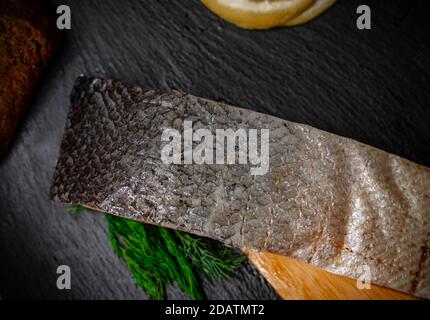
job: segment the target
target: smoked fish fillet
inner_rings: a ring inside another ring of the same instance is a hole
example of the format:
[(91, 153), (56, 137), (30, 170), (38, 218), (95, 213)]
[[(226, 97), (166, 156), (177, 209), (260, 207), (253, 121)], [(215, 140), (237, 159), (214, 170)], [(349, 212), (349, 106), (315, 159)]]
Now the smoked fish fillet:
[[(370, 270), (371, 282), (419, 297), (430, 298), (430, 261), (429, 257), (430, 213), (430, 169), (356, 141), (319, 130), (303, 124), (294, 123), (274, 117), (175, 91), (168, 92), (149, 89), (107, 79), (79, 77), (76, 82), (71, 99), (71, 106), (51, 190), (52, 198), (63, 203), (85, 205), (119, 216), (200, 235), (219, 240), (230, 246), (272, 252), (296, 258), (330, 272), (356, 279), (360, 278), (365, 270)], [(270, 130), (270, 170), (265, 175), (250, 175), (251, 164), (165, 164), (160, 157), (162, 132), (167, 128), (181, 129), (185, 120), (194, 122), (193, 130), (204, 127), (214, 133), (216, 129), (246, 129), (265, 128)]]

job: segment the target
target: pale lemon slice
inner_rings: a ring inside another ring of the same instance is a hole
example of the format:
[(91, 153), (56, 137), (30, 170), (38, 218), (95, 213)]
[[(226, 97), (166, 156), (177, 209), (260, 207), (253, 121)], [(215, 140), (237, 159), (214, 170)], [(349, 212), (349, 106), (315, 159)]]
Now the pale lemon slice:
[(289, 20), (284, 24), (288, 26), (293, 26), (306, 23), (315, 18), (321, 14), (333, 5), (337, 1), (335, 0), (316, 0), (314, 4), (309, 7), (297, 16)]
[(267, 29), (272, 27), (285, 25), (287, 21), (295, 17), (297, 17), (308, 8), (315, 3), (315, 0), (202, 0), (203, 4), (216, 14), (228, 21), (240, 27), (248, 29)]

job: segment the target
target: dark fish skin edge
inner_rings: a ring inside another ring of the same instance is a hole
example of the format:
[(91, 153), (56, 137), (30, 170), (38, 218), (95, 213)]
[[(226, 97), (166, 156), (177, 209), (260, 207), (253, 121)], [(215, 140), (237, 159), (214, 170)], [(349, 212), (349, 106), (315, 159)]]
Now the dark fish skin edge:
[[(430, 212), (430, 169), (361, 143), (304, 125), (174, 91), (167, 92), (134, 86), (118, 81), (96, 78), (79, 77), (76, 82), (71, 96), (71, 106), (51, 191), (52, 200), (82, 204), (123, 217), (185, 231), (219, 240), (230, 246), (268, 251), (298, 258), (327, 271), (353, 278), (362, 276), (362, 265), (370, 266), (372, 283), (425, 298), (430, 298), (430, 262), (429, 258)], [(213, 132), (217, 129), (270, 128), (270, 170), (266, 175), (256, 176), (249, 175), (250, 165), (165, 165), (161, 160), (161, 134), (164, 128), (182, 129), (184, 119), (193, 121), (193, 129), (206, 128)]]

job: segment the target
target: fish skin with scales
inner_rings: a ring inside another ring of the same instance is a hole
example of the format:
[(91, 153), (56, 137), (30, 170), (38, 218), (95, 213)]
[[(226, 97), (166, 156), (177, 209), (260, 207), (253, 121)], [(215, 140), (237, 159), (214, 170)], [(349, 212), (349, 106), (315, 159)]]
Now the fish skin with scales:
[[(419, 297), (430, 298), (430, 169), (400, 157), (350, 139), (300, 124), (176, 91), (160, 91), (109, 79), (81, 77), (76, 80), (71, 99), (71, 106), (51, 189), (51, 199), (70, 204), (82, 204), (114, 215), (175, 229), (219, 240), (230, 246), (272, 252), (297, 258), (330, 272), (356, 279), (360, 278), (364, 264), (371, 270), (371, 282)], [(181, 129), (184, 120), (194, 121), (193, 129), (206, 128), (213, 132), (217, 129), (245, 129), (266, 128), (270, 130), (270, 166), (267, 175), (249, 175), (251, 164), (230, 165), (210, 164), (170, 165), (163, 163), (160, 156), (162, 131), (167, 128)]]

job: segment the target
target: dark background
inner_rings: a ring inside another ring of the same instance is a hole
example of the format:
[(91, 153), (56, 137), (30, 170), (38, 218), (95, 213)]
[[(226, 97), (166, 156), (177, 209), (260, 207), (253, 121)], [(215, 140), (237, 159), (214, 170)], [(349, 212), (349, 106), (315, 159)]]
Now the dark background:
[[(0, 298), (72, 299), (126, 299), (145, 298), (144, 294), (135, 287), (126, 266), (113, 254), (107, 236), (105, 219), (99, 214), (83, 214), (74, 219), (65, 211), (63, 205), (49, 202), (48, 193), (69, 106), (69, 95), (75, 78), (80, 74), (104, 76), (156, 88), (177, 89), (200, 96), (230, 103), (312, 126), (355, 139), (430, 166), (430, 80), (430, 35), (429, 12), (425, 1), (363, 0), (342, 0), (326, 14), (310, 24), (294, 28), (282, 28), (261, 32), (241, 30), (217, 18), (196, 0), (70, 1), (51, 1), (54, 5), (69, 4), (72, 12), (72, 31), (65, 31), (66, 43), (42, 84), (8, 155), (0, 160)], [(206, 284), (207, 297), (226, 299), (277, 298), (273, 291), (250, 265), (239, 270), (236, 280)], [(372, 7), (372, 31), (359, 31), (356, 27), (356, 7), (366, 3)], [(70, 265), (72, 272), (72, 291), (59, 291), (56, 287), (56, 267), (61, 264)], [(169, 298), (186, 298), (176, 287), (169, 290)]]

